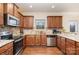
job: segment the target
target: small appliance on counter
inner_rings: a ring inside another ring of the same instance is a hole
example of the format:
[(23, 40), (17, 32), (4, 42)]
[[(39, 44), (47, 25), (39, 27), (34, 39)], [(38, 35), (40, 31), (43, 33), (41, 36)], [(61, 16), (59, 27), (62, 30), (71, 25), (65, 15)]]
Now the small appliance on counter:
[(52, 32), (54, 34), (61, 33), (58, 29), (53, 29)]

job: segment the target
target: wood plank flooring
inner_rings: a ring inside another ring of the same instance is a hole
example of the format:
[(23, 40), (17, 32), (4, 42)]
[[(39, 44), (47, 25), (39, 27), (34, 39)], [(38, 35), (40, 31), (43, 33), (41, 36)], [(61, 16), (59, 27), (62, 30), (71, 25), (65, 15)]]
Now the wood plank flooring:
[(25, 48), (22, 54), (23, 55), (63, 55), (63, 53), (56, 47), (28, 47), (26, 48)]

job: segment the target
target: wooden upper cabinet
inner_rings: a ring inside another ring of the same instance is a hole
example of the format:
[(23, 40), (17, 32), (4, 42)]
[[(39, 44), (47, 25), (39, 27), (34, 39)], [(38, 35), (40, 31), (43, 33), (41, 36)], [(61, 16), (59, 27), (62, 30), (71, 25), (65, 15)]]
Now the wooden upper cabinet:
[(32, 16), (24, 16), (24, 28), (31, 29), (33, 29), (33, 25), (34, 17)]
[(3, 5), (4, 4), (0, 3), (0, 26), (3, 25)]
[(0, 3), (0, 15), (3, 15), (3, 5), (4, 4)]
[(24, 24), (24, 16), (22, 15), (20, 15), (20, 27), (23, 28)]
[(62, 28), (62, 16), (48, 16), (47, 19), (48, 28)]
[(20, 14), (19, 13), (18, 8), (15, 4), (14, 6), (14, 16), (18, 18), (20, 18)]
[(56, 16), (56, 27), (58, 28), (62, 28), (62, 16)]
[(4, 13), (7, 13), (13, 15), (14, 11), (13, 12), (14, 4), (10, 3), (5, 3), (4, 6)]
[(48, 16), (50, 17), (47, 17), (47, 22), (48, 28), (52, 28), (52, 16)]

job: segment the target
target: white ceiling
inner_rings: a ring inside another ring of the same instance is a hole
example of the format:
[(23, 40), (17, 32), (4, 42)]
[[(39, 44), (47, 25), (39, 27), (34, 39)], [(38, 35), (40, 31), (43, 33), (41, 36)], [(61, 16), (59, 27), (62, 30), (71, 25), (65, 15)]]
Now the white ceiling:
[[(79, 3), (16, 3), (16, 5), (20, 8), (22, 12), (79, 12)], [(28, 6), (32, 5), (34, 7), (31, 8)], [(56, 8), (51, 8), (52, 5), (56, 6), (54, 7)]]

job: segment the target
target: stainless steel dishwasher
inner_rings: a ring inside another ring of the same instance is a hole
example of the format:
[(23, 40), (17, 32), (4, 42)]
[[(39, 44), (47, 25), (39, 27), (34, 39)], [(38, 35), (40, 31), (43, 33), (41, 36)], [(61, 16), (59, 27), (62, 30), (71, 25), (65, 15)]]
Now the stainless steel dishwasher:
[(56, 35), (47, 35), (47, 46), (56, 46)]

